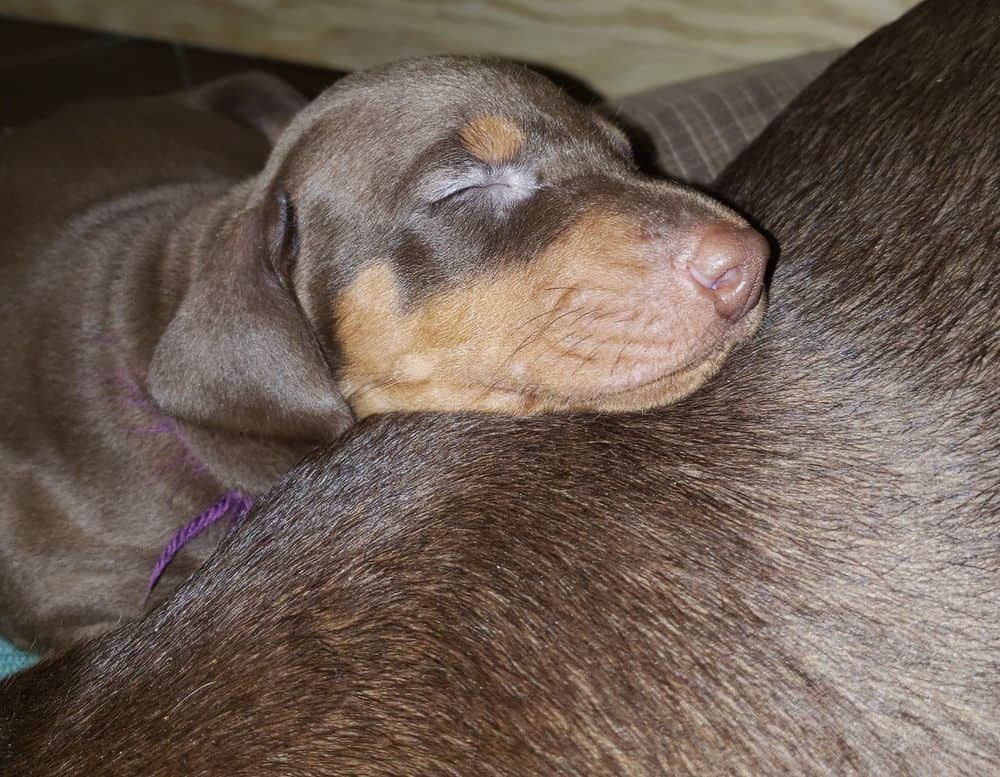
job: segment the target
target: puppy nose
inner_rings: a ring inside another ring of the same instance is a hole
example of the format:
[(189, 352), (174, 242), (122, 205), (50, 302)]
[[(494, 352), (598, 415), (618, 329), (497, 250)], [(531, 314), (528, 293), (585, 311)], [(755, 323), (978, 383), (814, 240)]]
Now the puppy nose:
[(765, 268), (769, 253), (769, 247), (765, 238), (752, 228), (731, 226), (723, 223), (715, 223), (703, 229), (696, 249), (688, 267), (690, 274), (704, 293), (710, 297), (718, 314), (726, 319), (737, 320), (751, 310), (760, 298)]

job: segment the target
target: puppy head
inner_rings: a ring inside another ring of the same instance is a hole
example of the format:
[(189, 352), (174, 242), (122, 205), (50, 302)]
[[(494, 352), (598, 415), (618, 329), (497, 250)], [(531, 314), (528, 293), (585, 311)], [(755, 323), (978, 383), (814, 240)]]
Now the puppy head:
[(545, 79), (516, 65), (452, 58), (405, 62), (346, 80), (311, 107), (280, 145), (274, 177), (293, 203), (299, 244), (293, 280), (306, 314), (328, 349), (344, 396), (359, 415), (388, 410), (480, 408), (518, 413), (551, 408), (640, 409), (679, 398), (714, 374), (729, 348), (756, 329), (762, 315), (761, 286), (768, 252), (766, 242), (731, 211), (692, 190), (638, 175), (625, 137), (597, 115), (573, 102)]
[(510, 63), (438, 56), (399, 63), (344, 79), (299, 114), (280, 138), (265, 169), (255, 183), (246, 213), (273, 214), (255, 218), (268, 261), (323, 357), (319, 362), (358, 417), (380, 411), (480, 409), (516, 413), (571, 409), (634, 410), (668, 402), (691, 392), (715, 373), (729, 349), (754, 331), (763, 315), (762, 282), (768, 250), (765, 240), (732, 211), (693, 190), (638, 174), (625, 136), (595, 113), (573, 102), (543, 77)]

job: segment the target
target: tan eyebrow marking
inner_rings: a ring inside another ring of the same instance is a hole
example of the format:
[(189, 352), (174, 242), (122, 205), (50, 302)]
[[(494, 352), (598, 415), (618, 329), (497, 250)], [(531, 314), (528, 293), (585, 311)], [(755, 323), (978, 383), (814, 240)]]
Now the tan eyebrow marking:
[(478, 159), (487, 163), (497, 165), (511, 160), (524, 144), (524, 134), (518, 126), (509, 120), (496, 115), (484, 115), (469, 121), (459, 129), (458, 133), (465, 148)]

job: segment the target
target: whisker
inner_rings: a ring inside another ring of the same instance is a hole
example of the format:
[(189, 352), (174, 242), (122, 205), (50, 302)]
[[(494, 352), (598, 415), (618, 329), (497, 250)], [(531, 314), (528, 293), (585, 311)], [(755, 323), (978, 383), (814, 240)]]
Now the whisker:
[(571, 375), (575, 375), (584, 365), (592, 362), (594, 357), (600, 348), (602, 344), (599, 342), (586, 358), (582, 360), (580, 364), (576, 367)]
[(622, 346), (618, 353), (609, 375), (609, 379), (612, 379), (617, 368), (623, 355), (625, 350), (629, 344), (627, 340)]
[(519, 352), (530, 343), (537, 339), (557, 321), (566, 316), (579, 311), (582, 308), (576, 308), (551, 319), (534, 332), (528, 334), (522, 342), (509, 354), (504, 363), (506, 365)]
[(557, 300), (546, 310), (521, 323), (515, 331), (522, 329), (540, 318), (554, 313), (561, 309), (563, 304), (570, 292), (578, 290), (578, 287), (551, 287), (545, 290), (557, 290), (564, 289), (566, 293), (561, 294)]
[(568, 328), (572, 328), (574, 326), (582, 319), (589, 315), (592, 315), (600, 310), (600, 308), (592, 308), (578, 316), (571, 321), (567, 325)]
[(577, 347), (579, 345), (592, 337), (592, 333), (586, 333), (585, 335), (577, 339), (571, 346), (561, 353), (560, 358), (564, 358), (568, 356), (578, 356), (578, 354), (573, 353)]
[(362, 398), (374, 391), (390, 387), (402, 383), (400, 379), (392, 377), (387, 379), (371, 382), (364, 383), (360, 386), (350, 393), (345, 395), (345, 400), (349, 402)]
[[(620, 290), (616, 290), (605, 287), (601, 287), (590, 285), (586, 285), (586, 291), (599, 291), (618, 296), (621, 294)], [(580, 286), (571, 286), (567, 287), (559, 286), (553, 287), (546, 287), (544, 291), (553, 290), (561, 290), (578, 291), (582, 290)]]
[[(577, 330), (574, 331), (574, 327), (578, 322), (594, 315), (599, 312), (600, 308), (591, 308), (573, 319), (567, 326), (567, 330), (559, 339), (560, 342), (575, 334)], [(588, 328), (587, 335), (590, 336), (594, 334), (594, 332)], [(605, 315), (594, 318), (592, 319), (595, 321), (607, 316)]]
[(558, 310), (557, 305), (527, 320), (518, 326), (514, 331), (522, 329), (542, 317), (554, 313)]

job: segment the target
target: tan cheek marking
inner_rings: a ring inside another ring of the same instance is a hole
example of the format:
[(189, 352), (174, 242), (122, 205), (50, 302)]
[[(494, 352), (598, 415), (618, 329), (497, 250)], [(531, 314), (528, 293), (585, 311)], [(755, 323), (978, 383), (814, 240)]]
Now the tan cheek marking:
[[(564, 288), (583, 283), (623, 286), (636, 283), (635, 273), (642, 272), (641, 263), (627, 260), (639, 240), (635, 224), (621, 215), (596, 213), (583, 216), (533, 261), (478, 280), (474, 284), (436, 294), (409, 312), (403, 313), (392, 268), (381, 262), (364, 269), (336, 301), (333, 313), (343, 357), (340, 373), (341, 388), (358, 417), (395, 410), (448, 410), (473, 409), (525, 414), (554, 406), (542, 397), (508, 390), (512, 385), (559, 385), (566, 381), (566, 364), (558, 359), (525, 358), (530, 368), (510, 357), (532, 331), (523, 324), (550, 311)], [(525, 357), (535, 357), (538, 344), (521, 349)]]
[(485, 115), (470, 121), (459, 129), (458, 134), (465, 148), (478, 159), (489, 164), (497, 165), (510, 161), (524, 145), (524, 134), (516, 124), (502, 117), (494, 115)]
[[(333, 312), (336, 330), (333, 334), (341, 349), (340, 388), (358, 416), (394, 409), (383, 405), (383, 384), (393, 379), (394, 365), (409, 352), (412, 330), (404, 321), (392, 270), (385, 264), (380, 263), (364, 269), (336, 299)], [(361, 401), (372, 403), (372, 408), (366, 413), (360, 412), (356, 403)]]
[(402, 309), (392, 269), (381, 262), (364, 269), (335, 302), (334, 313), (342, 358), (339, 374), (340, 387), (358, 417), (395, 410), (440, 410), (481, 409), (502, 412), (525, 412), (529, 398), (501, 390), (489, 391), (481, 378), (490, 372), (482, 368), (497, 361), (502, 347), (495, 336), (510, 291), (496, 287), (509, 285), (493, 279), (438, 294), (405, 314)]

